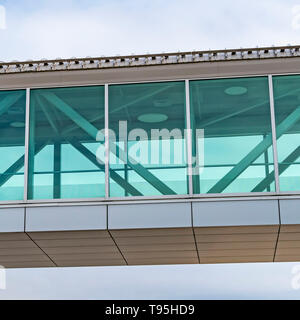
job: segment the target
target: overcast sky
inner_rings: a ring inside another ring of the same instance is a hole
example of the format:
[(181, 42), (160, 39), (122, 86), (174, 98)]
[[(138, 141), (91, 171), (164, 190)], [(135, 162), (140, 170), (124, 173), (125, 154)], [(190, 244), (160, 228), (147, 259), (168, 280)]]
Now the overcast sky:
[[(83, 1), (75, 0), (0, 0), (5, 9), (5, 16), (0, 10), (0, 61), (6, 61), (63, 57), (61, 58), (127, 54), (158, 53), (162, 52), (296, 44), (300, 44), (300, 0), (220, 1), (180, 0), (110, 0), (103, 1), (87, 0)], [(95, 299), (133, 299), (137, 298), (166, 299), (252, 298), (257, 299), (268, 298), (300, 298), (300, 289), (296, 290), (292, 288), (292, 267), (300, 264), (278, 263), (276, 264), (253, 264), (182, 266), (128, 267), (7, 270), (7, 290), (0, 290), (0, 299)]]
[(79, 57), (153, 52), (157, 53), (172, 51), (231, 48), (293, 44), (300, 43), (300, 11), (300, 0), (274, 0), (246, 1), (231, 0), (223, 1), (217, 0), (213, 1), (191, 0), (184, 1), (176, 0), (84, 0), (16, 0), (12, 1), (0, 0), (0, 4), (6, 8), (6, 30), (0, 30), (1, 49), (0, 54), (0, 60), (16, 60), (65, 57)]
[(0, 299), (300, 299), (300, 294), (299, 285), (299, 271), (293, 274), (293, 267), (299, 267), (300, 263), (267, 263), (263, 264), (244, 264), (173, 266), (117, 267), (85, 268), (39, 269), (7, 270), (7, 290), (0, 290)]

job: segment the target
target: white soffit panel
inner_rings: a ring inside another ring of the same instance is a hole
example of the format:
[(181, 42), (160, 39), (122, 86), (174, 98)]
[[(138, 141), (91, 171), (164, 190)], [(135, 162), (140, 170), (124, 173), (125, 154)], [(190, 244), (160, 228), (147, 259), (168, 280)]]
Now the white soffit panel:
[(191, 203), (161, 203), (159, 204), (147, 204), (113, 205), (108, 205), (108, 225), (109, 229), (127, 229), (150, 228), (171, 228), (190, 227), (192, 226), (191, 219)]
[(26, 208), (26, 232), (49, 231), (60, 231), (83, 230), (102, 230), (107, 229), (107, 221), (106, 206), (61, 206), (57, 207), (42, 207)]
[(279, 219), (278, 200), (252, 200), (250, 201), (214, 201), (193, 203), (193, 221), (195, 227), (230, 226), (257, 225), (279, 225)]
[(300, 200), (298, 199), (292, 199), (288, 200), (281, 200), (279, 201), (280, 205), (280, 211), (281, 223), (284, 224), (300, 224)]
[(0, 232), (24, 232), (24, 215), (25, 209), (23, 208), (8, 208), (6, 209), (0, 209)]

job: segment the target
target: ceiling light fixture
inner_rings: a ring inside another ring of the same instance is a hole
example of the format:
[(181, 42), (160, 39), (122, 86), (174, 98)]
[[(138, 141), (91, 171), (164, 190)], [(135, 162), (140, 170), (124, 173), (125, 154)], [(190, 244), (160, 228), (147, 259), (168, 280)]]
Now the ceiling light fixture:
[(238, 86), (232, 86), (234, 87), (230, 87), (226, 89), (225, 90), (224, 92), (228, 95), (242, 95), (248, 92), (248, 89), (246, 87)]
[(147, 114), (139, 115), (138, 120), (145, 123), (156, 123), (166, 121), (168, 118), (168, 116), (164, 114), (158, 113), (151, 113)]
[(10, 123), (10, 126), (14, 128), (24, 128), (25, 127), (25, 123), (23, 122), (14, 122)]

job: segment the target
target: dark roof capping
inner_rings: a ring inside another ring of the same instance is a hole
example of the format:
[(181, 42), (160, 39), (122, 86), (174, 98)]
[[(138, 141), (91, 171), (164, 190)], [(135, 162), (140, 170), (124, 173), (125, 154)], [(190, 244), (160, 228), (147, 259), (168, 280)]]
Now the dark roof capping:
[(251, 48), (213, 50), (154, 54), (122, 56), (76, 58), (47, 60), (25, 61), (0, 62), (0, 74), (34, 72), (68, 70), (100, 69), (111, 68), (145, 66), (149, 65), (194, 63), (205, 62), (238, 60), (269, 59), (288, 57), (300, 57), (300, 45), (298, 46), (291, 46)]

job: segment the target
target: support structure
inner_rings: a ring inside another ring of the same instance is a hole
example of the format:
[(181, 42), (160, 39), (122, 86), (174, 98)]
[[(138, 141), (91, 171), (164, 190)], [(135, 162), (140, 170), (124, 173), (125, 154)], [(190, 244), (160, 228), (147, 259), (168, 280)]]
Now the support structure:
[[(93, 140), (97, 141), (102, 134), (96, 127), (87, 120), (80, 115), (71, 107), (54, 94), (52, 93), (48, 93), (43, 95), (44, 98), (58, 109), (68, 117), (87, 133), (90, 135)], [(110, 147), (110, 152), (114, 152), (114, 148), (120, 159), (125, 162), (126, 162), (128, 158), (128, 165), (137, 173), (142, 177), (150, 184), (163, 194), (166, 195), (171, 195), (176, 193), (164, 183), (151, 173), (139, 163), (135, 163), (135, 161), (120, 148), (116, 145)], [(100, 140), (105, 141), (104, 135)]]
[[(268, 134), (261, 143), (260, 143), (251, 151), (232, 169), (219, 181), (209, 190), (209, 193), (220, 193), (225, 190), (227, 186), (228, 186), (243, 172), (262, 154), (271, 146), (273, 141), (272, 134)], [(300, 107), (298, 107), (285, 119), (278, 125), (276, 130), (277, 134), (277, 139), (290, 129), (294, 124), (300, 120)]]
[[(300, 46), (257, 48), (161, 54), (124, 57), (105, 57), (0, 64), (0, 104), (0, 123), (2, 155), (0, 170), (0, 251), (0, 265), (10, 268), (150, 265), (157, 264), (183, 264), (300, 261), (300, 188), (298, 171), (300, 151), (297, 138), (300, 133)], [(172, 149), (165, 150), (162, 138), (148, 144), (148, 155), (153, 145), (164, 151), (154, 155), (160, 164), (142, 165), (135, 162), (130, 152), (118, 142), (110, 141), (109, 130), (123, 117), (131, 121), (130, 129), (137, 123), (148, 133), (156, 125), (161, 130), (176, 127), (187, 130), (186, 136), (181, 141), (172, 136)], [(193, 158), (202, 159), (203, 152), (198, 150), (197, 132), (202, 129), (207, 143), (204, 156), (207, 163), (193, 165)], [(180, 142), (186, 143), (186, 163), (172, 164), (183, 153), (178, 146)], [(170, 164), (163, 161), (168, 152), (172, 153)], [(101, 147), (101, 160), (95, 149)], [(22, 198), (23, 176), (24, 165), (24, 197)], [(26, 116), (24, 116), (25, 92), (26, 96)], [(115, 158), (120, 160), (118, 164), (112, 164)]]

